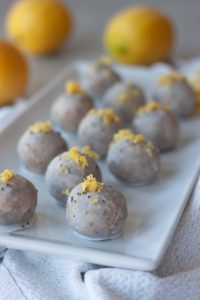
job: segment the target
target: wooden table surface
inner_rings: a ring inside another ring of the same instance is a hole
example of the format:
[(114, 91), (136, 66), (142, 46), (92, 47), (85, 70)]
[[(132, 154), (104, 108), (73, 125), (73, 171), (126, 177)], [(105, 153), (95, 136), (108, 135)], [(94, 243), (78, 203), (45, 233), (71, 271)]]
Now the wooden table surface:
[[(200, 0), (170, 0), (166, 1), (158, 0), (139, 1), (129, 0), (70, 0), (68, 1), (64, 0), (63, 3), (68, 3), (75, 16), (76, 22), (74, 34), (69, 44), (64, 47), (57, 55), (42, 57), (36, 57), (28, 56), (28, 58), (31, 70), (31, 77), (28, 92), (28, 97), (37, 90), (56, 73), (71, 61), (82, 58), (93, 58), (102, 52), (101, 36), (105, 23), (114, 12), (125, 6), (135, 3), (146, 3), (161, 9), (171, 16), (172, 19), (176, 25), (177, 36), (176, 45), (176, 55), (184, 57), (200, 55)], [(9, 0), (0, 0), (0, 31), (1, 37), (5, 36), (4, 23), (6, 13), (9, 6), (15, 1)]]

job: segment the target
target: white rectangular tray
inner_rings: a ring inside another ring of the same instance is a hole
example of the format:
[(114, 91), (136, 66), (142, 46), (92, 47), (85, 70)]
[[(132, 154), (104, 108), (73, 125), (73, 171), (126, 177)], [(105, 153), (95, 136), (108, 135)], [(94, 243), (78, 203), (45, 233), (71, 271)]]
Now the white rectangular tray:
[[(161, 155), (161, 170), (158, 180), (154, 184), (144, 187), (127, 187), (113, 178), (108, 172), (104, 163), (100, 163), (103, 170), (104, 181), (114, 186), (126, 195), (128, 202), (128, 217), (122, 238), (110, 241), (95, 242), (85, 241), (73, 235), (65, 219), (65, 209), (57, 204), (48, 194), (45, 190), (44, 179), (40, 176), (35, 176), (21, 169), (16, 151), (16, 146), (19, 138), (28, 125), (36, 121), (48, 119), (50, 106), (55, 97), (62, 92), (66, 78), (76, 77), (78, 68), (83, 68), (78, 64), (65, 70), (57, 76), (31, 100), (27, 107), (21, 111), (15, 119), (0, 135), (0, 169), (9, 168), (15, 169), (33, 181), (39, 190), (39, 199), (36, 214), (36, 222), (32, 227), (24, 230), (17, 230), (20, 226), (0, 226), (0, 245), (16, 249), (27, 250), (70, 258), (108, 266), (120, 267), (141, 270), (153, 270), (158, 266), (174, 232), (196, 180), (200, 169), (200, 157), (199, 153), (200, 145), (200, 118), (194, 117), (182, 123), (182, 134), (180, 144), (175, 151)], [(123, 73), (124, 77), (134, 80), (138, 80), (137, 71), (119, 67), (119, 72)], [(147, 76), (151, 77), (151, 70), (142, 70)], [(70, 147), (75, 141), (69, 140)]]

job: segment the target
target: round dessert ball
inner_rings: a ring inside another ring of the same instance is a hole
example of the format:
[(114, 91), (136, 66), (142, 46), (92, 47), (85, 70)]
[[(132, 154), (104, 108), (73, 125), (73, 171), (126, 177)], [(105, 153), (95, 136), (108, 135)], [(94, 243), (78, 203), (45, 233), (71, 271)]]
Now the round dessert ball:
[(147, 104), (139, 109), (137, 116), (133, 120), (132, 124), (133, 126), (133, 130), (137, 132), (142, 134), (145, 138), (149, 140), (161, 151), (165, 151), (173, 149), (177, 145), (179, 138), (180, 130), (178, 121), (176, 117), (172, 111), (165, 105), (158, 103), (152, 101)]
[(121, 80), (120, 76), (114, 71), (111, 64), (103, 62), (95, 62), (91, 67), (87, 76), (86, 84), (87, 88), (92, 95), (96, 98), (99, 98), (103, 96), (103, 95), (112, 85)]
[(19, 175), (8, 169), (0, 174), (0, 224), (6, 225), (19, 223), (27, 220), (31, 218), (34, 214), (37, 203), (37, 190), (31, 182), (25, 178)]
[(194, 91), (190, 84), (189, 84), (184, 76), (178, 73), (174, 72), (171, 73), (166, 75), (159, 78), (157, 84), (155, 93), (154, 98), (157, 102), (168, 104), (174, 113), (178, 116), (183, 118), (186, 117), (190, 116), (193, 112), (195, 107), (196, 101), (196, 96)]
[(141, 89), (136, 85), (132, 83), (126, 82), (122, 82), (122, 81), (114, 84), (105, 94), (102, 100), (104, 105), (108, 107), (111, 107), (125, 122), (131, 122), (134, 114), (135, 114), (137, 109), (141, 106), (145, 104), (145, 100), (144, 95)]
[(46, 176), (46, 185), (47, 189), (52, 196), (62, 205), (66, 205), (67, 200), (69, 195), (71, 191), (74, 187), (85, 179), (89, 174), (93, 174), (99, 180), (101, 180), (101, 172), (96, 162), (98, 155), (94, 152), (87, 146), (80, 149), (77, 147), (73, 147), (67, 152), (62, 153), (53, 159), (50, 163), (47, 169)]
[(113, 137), (114, 133), (116, 133), (119, 129), (123, 128), (123, 123), (120, 117), (113, 112), (109, 107), (104, 109), (92, 109), (82, 120), (79, 126), (78, 131), (78, 137), (83, 145), (87, 145), (101, 156), (104, 156), (107, 152), (110, 143)]
[(119, 192), (114, 188), (96, 180), (91, 174), (85, 181), (78, 185), (71, 191), (67, 205), (67, 218), (69, 225), (73, 228), (74, 232), (88, 239), (95, 240), (101, 240), (118, 238), (121, 235), (125, 221), (127, 217), (127, 203), (125, 197)]
[(109, 149), (107, 157), (107, 161), (108, 167), (113, 175), (122, 181), (132, 184), (139, 185), (143, 185), (148, 184), (154, 181), (158, 173), (160, 164), (159, 153), (158, 149), (141, 135), (137, 135), (133, 133), (128, 129), (124, 129), (119, 131), (118, 133), (114, 135), (113, 141)]
[(59, 128), (65, 131), (75, 133), (81, 120), (84, 116), (93, 106), (93, 102), (90, 96), (77, 82), (73, 81), (69, 81), (66, 86), (66, 93), (62, 95), (57, 99), (55, 101), (52, 106), (51, 111), (51, 118), (54, 124)]
[(47, 122), (38, 122), (33, 125), (29, 127), (19, 140), (18, 147), (18, 153), (21, 160), (25, 167), (29, 170), (35, 173), (40, 174), (44, 174), (49, 163), (54, 157), (63, 152), (67, 150), (67, 145), (59, 133), (53, 131), (51, 124), (48, 120)]

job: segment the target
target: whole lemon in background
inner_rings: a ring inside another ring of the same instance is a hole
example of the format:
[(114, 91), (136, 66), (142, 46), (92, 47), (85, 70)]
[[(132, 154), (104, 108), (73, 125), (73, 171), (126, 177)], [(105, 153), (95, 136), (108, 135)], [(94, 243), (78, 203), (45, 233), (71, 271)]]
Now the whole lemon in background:
[(16, 97), (21, 96), (24, 91), (26, 87), (28, 78), (28, 69), (26, 61), (22, 54), (13, 46), (7, 42), (0, 40), (0, 106), (10, 104), (14, 101)]
[(171, 23), (167, 17), (157, 10), (147, 7), (130, 7), (120, 12), (113, 17), (111, 19), (106, 26), (104, 34), (104, 44), (106, 49), (114, 58), (120, 62), (130, 64), (149, 64), (168, 58), (173, 42), (173, 29)]
[(68, 9), (58, 1), (52, 0), (22, 0), (16, 3), (11, 8), (8, 14), (6, 22), (6, 26), (8, 34), (13, 41), (20, 47), (24, 50), (33, 54), (46, 54), (54, 52), (59, 49), (65, 40), (69, 38), (71, 32), (72, 26), (72, 20), (71, 15)]

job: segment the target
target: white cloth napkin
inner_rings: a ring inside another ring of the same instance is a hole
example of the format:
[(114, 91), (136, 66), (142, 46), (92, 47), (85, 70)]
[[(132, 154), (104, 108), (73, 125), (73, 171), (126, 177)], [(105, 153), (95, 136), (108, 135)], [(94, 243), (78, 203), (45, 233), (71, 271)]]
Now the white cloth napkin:
[[(64, 299), (77, 300), (158, 300), (187, 300), (200, 300), (200, 294), (200, 208), (200, 178), (199, 178), (192, 196), (188, 204), (168, 250), (160, 266), (156, 271), (151, 273), (138, 271), (134, 271), (115, 268), (106, 268), (85, 263), (81, 263), (33, 253), (13, 250), (6, 250), (3, 261), (0, 266), (0, 300), (60, 300)], [(200, 69), (200, 62), (197, 60), (187, 64), (181, 65), (182, 70), (191, 75), (192, 71)]]

